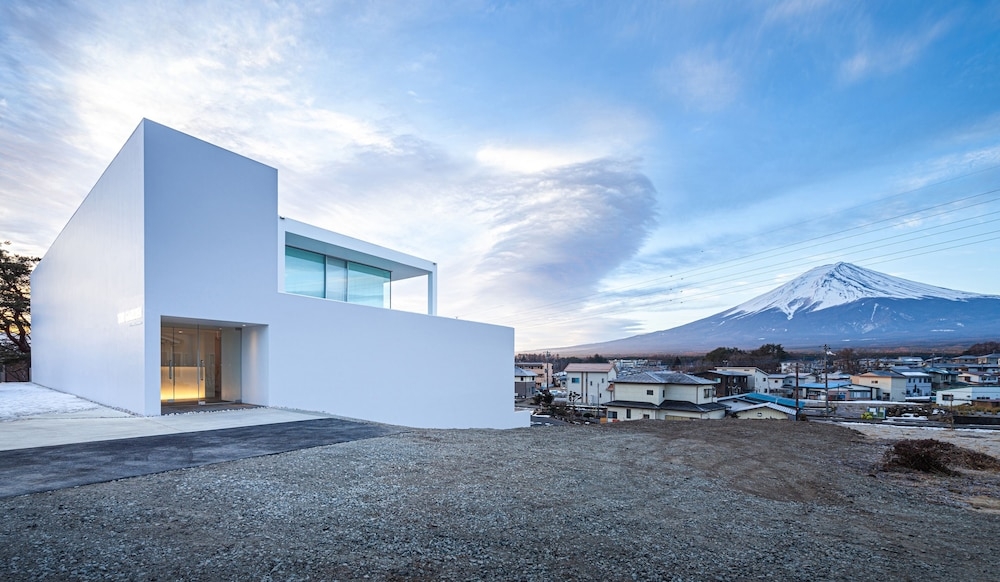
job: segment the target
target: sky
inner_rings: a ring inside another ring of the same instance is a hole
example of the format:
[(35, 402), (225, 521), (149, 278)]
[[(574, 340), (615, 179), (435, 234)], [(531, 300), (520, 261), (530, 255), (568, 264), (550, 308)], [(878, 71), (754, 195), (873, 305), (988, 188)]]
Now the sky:
[[(514, 327), (517, 351), (540, 350), (615, 339), (681, 325), (733, 307), (820, 265), (841, 261), (929, 284), (977, 293), (1000, 294), (1000, 20), (1000, 2), (851, 1), (847, 0), (588, 2), (459, 1), (67, 2), (6, 0), (0, 4), (0, 236), (13, 252), (41, 256), (143, 117), (278, 168), (280, 214), (434, 261), (439, 265), (439, 315)], [(394, 307), (419, 310), (420, 288), (403, 283), (393, 289)]]

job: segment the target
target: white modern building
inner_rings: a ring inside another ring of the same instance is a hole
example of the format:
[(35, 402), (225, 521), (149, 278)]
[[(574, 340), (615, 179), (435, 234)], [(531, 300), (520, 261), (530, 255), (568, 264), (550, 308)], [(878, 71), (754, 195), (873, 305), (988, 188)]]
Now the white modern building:
[[(142, 121), (32, 273), (33, 379), (38, 384), (145, 415), (157, 415), (170, 403), (230, 401), (326, 412), (343, 416), (417, 427), (528, 427), (529, 415), (514, 412), (510, 384), (514, 329), (436, 316), (437, 264), (279, 216), (277, 170), (148, 120)], [(427, 280), (427, 315), (390, 309), (392, 282), (420, 276)], [(455, 377), (477, 378), (476, 392), (459, 404), (455, 389), (428, 362), (453, 361)]]

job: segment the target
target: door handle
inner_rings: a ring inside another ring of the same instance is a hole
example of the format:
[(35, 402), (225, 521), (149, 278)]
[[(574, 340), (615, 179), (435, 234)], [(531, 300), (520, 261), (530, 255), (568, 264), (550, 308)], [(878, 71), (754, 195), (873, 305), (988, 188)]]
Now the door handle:
[(168, 379), (173, 380), (174, 376), (174, 365), (172, 360), (171, 359), (168, 363)]
[(205, 373), (204, 360), (200, 360), (199, 371), (199, 380), (204, 380), (205, 376)]

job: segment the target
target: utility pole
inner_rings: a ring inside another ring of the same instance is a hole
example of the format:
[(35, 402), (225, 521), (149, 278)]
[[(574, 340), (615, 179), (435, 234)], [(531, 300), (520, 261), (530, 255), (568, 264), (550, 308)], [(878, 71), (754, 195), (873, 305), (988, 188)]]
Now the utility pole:
[(829, 389), (828, 372), (827, 357), (829, 350), (829, 346), (826, 344), (824, 344), (822, 349), (823, 349), (824, 380), (826, 397), (826, 412), (828, 417), (830, 414), (830, 406)]
[(798, 421), (799, 419), (799, 362), (795, 362), (795, 420)]

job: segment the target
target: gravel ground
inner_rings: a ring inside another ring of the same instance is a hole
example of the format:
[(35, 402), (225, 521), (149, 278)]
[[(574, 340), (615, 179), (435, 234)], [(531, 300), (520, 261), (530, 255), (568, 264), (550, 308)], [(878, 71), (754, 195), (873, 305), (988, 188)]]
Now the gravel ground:
[(410, 431), (379, 438), (0, 500), (0, 575), (1, 579), (146, 580), (583, 580), (889, 579), (894, 580), (997, 580), (994, 543), (1000, 538), (1000, 515), (967, 502), (970, 491), (1000, 500), (996, 474), (966, 474), (961, 477), (926, 477), (875, 470), (886, 445), (844, 427), (817, 422), (728, 421), (703, 422), (641, 421), (608, 425), (541, 427), (508, 431)]

